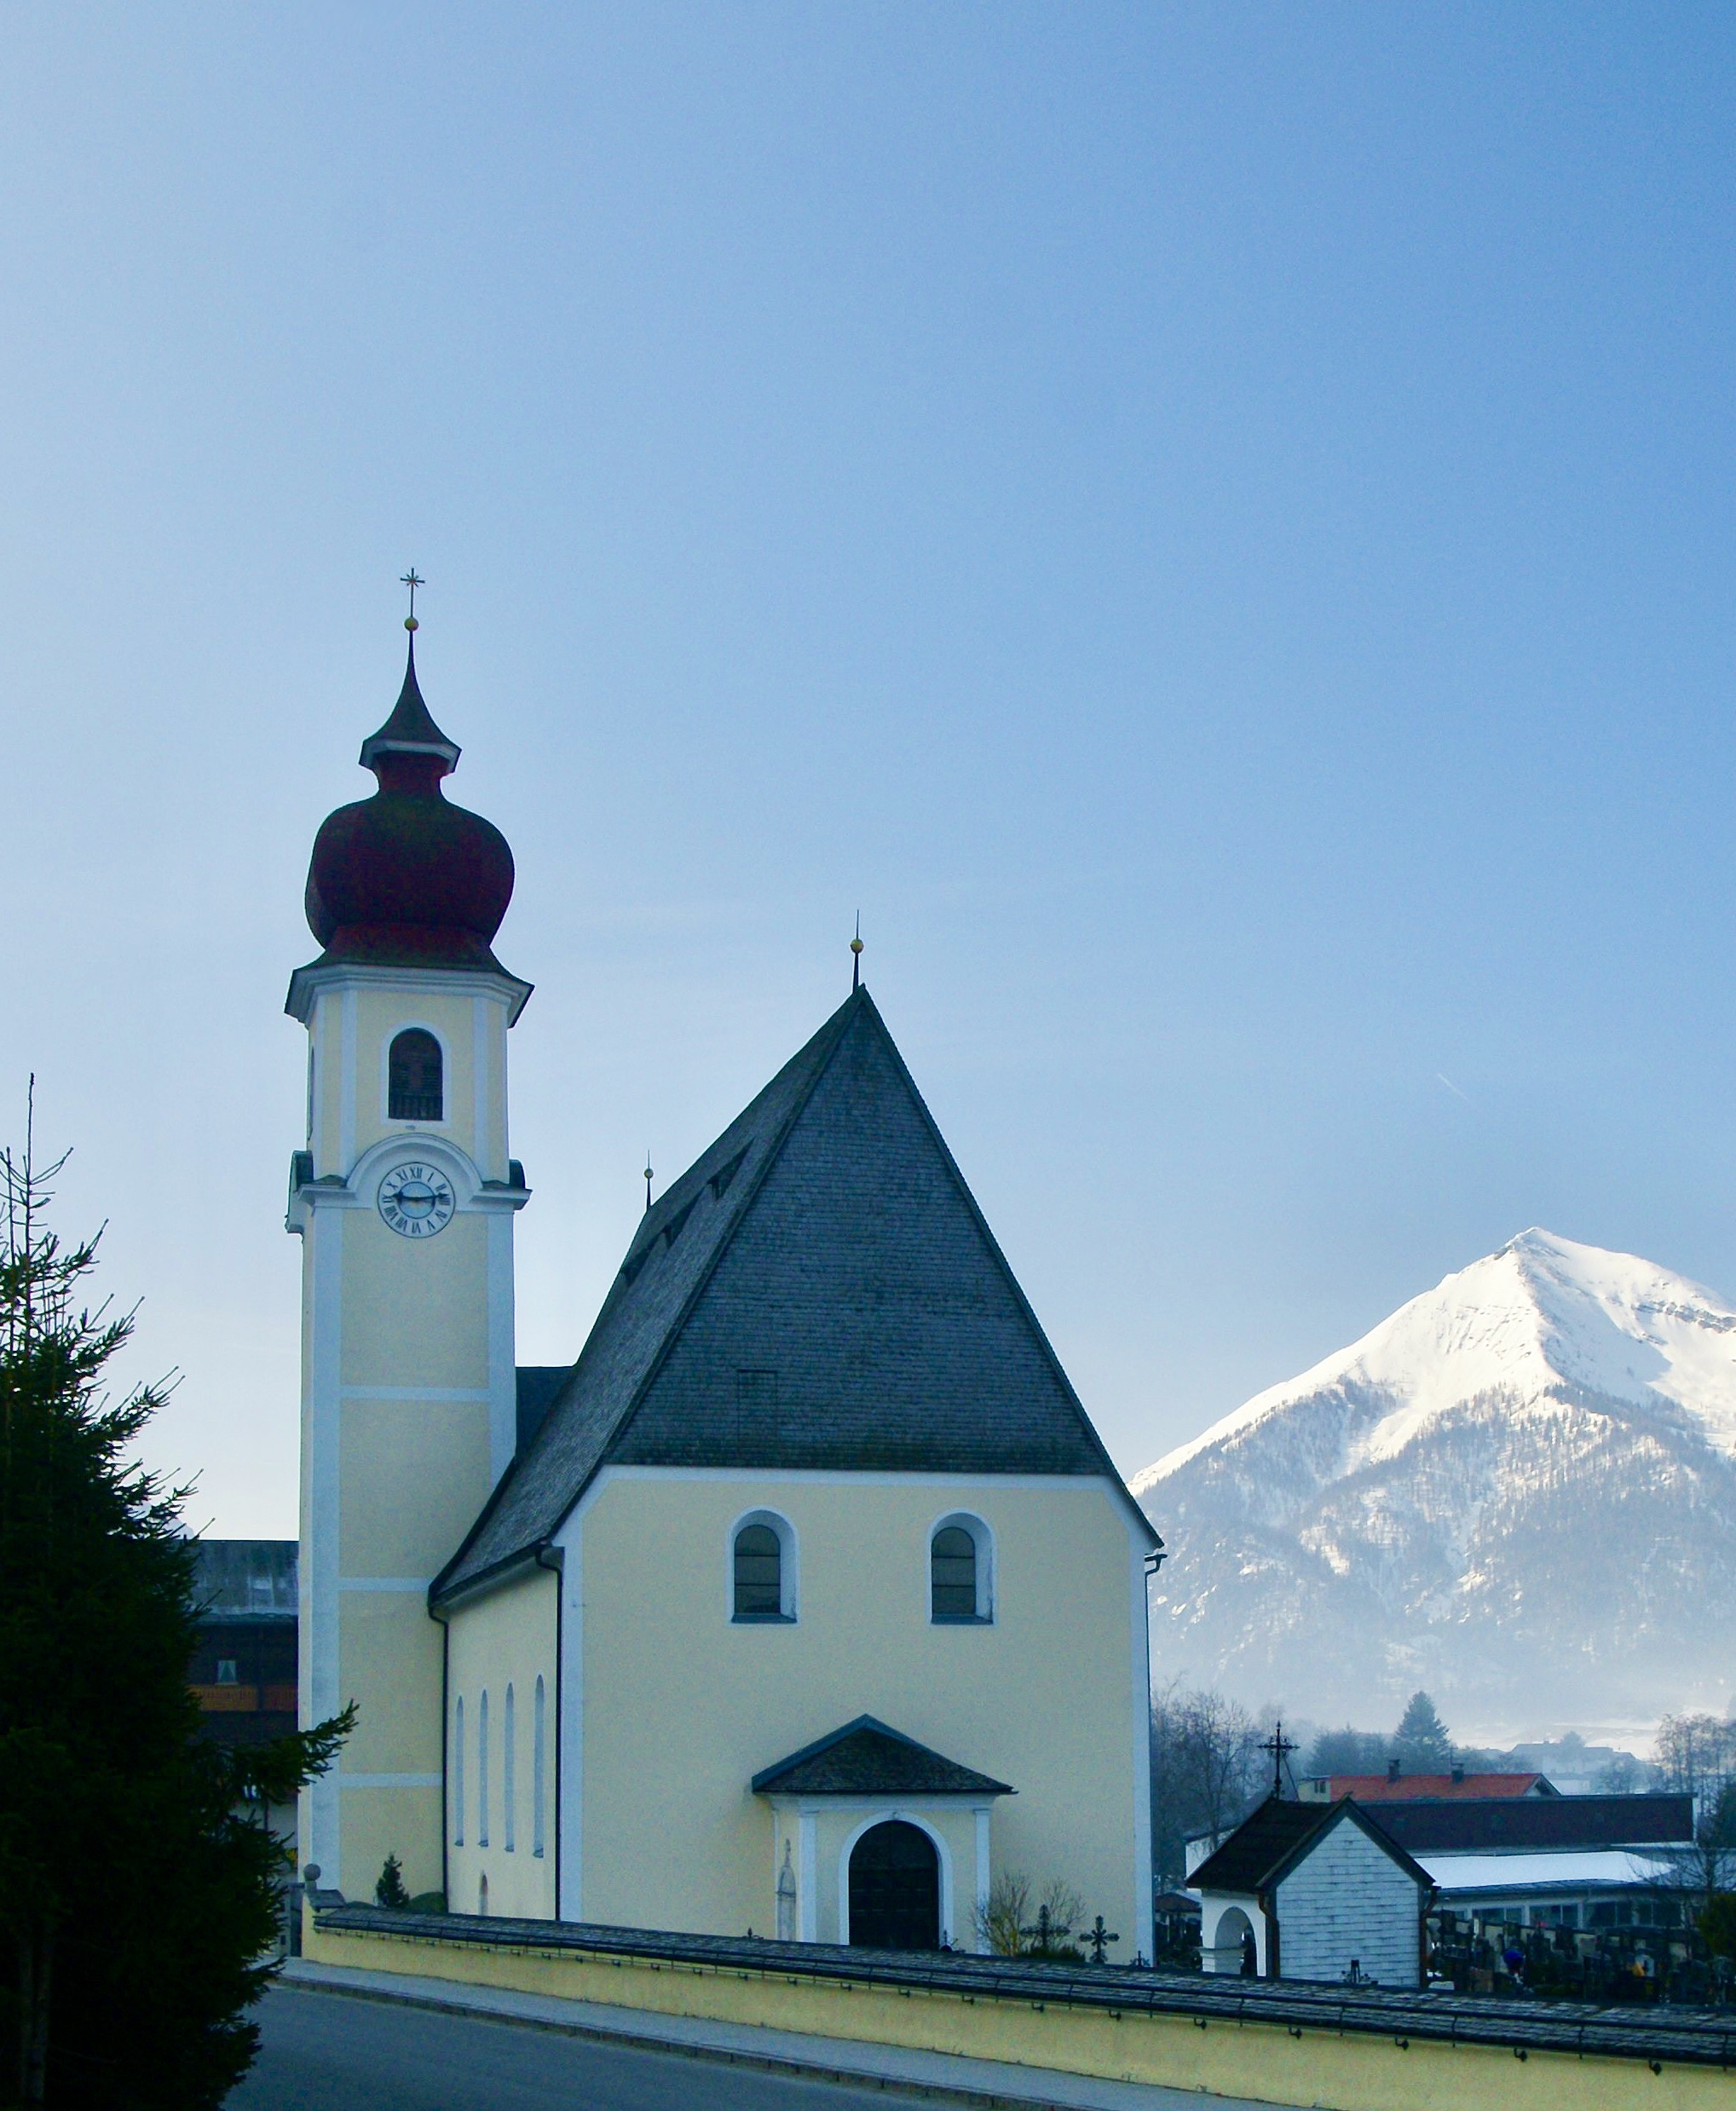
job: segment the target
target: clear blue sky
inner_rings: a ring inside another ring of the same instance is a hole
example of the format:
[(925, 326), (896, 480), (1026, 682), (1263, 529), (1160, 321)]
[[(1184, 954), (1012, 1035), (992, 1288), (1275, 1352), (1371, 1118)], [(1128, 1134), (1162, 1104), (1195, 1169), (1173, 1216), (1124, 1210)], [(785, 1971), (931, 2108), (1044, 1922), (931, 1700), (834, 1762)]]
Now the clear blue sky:
[(539, 987), (515, 1035), (515, 1143), (538, 1192), (520, 1226), (520, 1357), (571, 1356), (632, 1231), (645, 1149), (672, 1176), (842, 997), (858, 906), (869, 983), (1116, 1456), (1131, 1470), (1530, 1223), (1647, 1255), (1736, 1293), (1732, 154), (1736, 13), (1710, 6), (634, 5), (0, 7), (0, 695), (9, 812), (0, 1128), (15, 1136), (32, 1066), (43, 1140), (78, 1146), (62, 1193), (68, 1229), (108, 1220), (107, 1284), (143, 1304), (136, 1368), (185, 1372), (151, 1455), (205, 1476), (195, 1513), (228, 1532), (293, 1531), (297, 1252), (280, 1214), (303, 1106), (303, 1041), (280, 1009), (289, 970), (312, 955), (299, 897), (318, 821), (369, 787), (353, 758), (397, 689), (403, 569), (424, 571), (424, 688), (465, 758), (451, 792), (506, 829), (521, 877), (499, 953)]

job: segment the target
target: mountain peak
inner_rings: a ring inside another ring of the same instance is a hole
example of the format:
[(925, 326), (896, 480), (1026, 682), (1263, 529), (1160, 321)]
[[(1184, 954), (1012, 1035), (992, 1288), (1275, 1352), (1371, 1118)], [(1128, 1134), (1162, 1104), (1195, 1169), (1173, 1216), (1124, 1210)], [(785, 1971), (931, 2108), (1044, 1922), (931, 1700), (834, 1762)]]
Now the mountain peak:
[[(1131, 1485), (1173, 1549), (1162, 1596), (1172, 1618), (1216, 1660), (1195, 1672), (1266, 1659), (1275, 1635), (1291, 1636), (1273, 1667), (1294, 1664), (1300, 1607), (1313, 1604), (1322, 1635), (1344, 1623), (1340, 1653), (1412, 1691), (1432, 1660), (1443, 1690), (1526, 1654), (1515, 1638), (1553, 1629), (1554, 1659), (1514, 1677), (1550, 1683), (1566, 1649), (1589, 1676), (1600, 1619), (1609, 1664), (1650, 1634), (1660, 1674), (1681, 1619), (1688, 1658), (1736, 1607), (1736, 1309), (1704, 1287), (1655, 1263), (1532, 1226), (1405, 1304), (1355, 1342), (1254, 1398), (1135, 1477)], [(1289, 1704), (1320, 1714), (1323, 1696), (1291, 1688)], [(1713, 1613), (1705, 1597), (1727, 1576), (1731, 1604)], [(1665, 1575), (1675, 1578), (1671, 1606), (1658, 1596)]]
[(1635, 1255), (1591, 1246), (1534, 1226), (1410, 1301), (1358, 1341), (1292, 1379), (1269, 1388), (1135, 1476), (1130, 1485), (1141, 1496), (1199, 1456), (1329, 1387), (1348, 1386), (1386, 1403), (1386, 1411), (1364, 1435), (1363, 1445), (1375, 1456), (1391, 1454), (1434, 1418), (1494, 1391), (1529, 1399), (1560, 1384), (1603, 1393), (1632, 1405), (1663, 1410), (1665, 1401), (1702, 1421), (1707, 1441), (1736, 1458), (1736, 1311), (1703, 1286)]

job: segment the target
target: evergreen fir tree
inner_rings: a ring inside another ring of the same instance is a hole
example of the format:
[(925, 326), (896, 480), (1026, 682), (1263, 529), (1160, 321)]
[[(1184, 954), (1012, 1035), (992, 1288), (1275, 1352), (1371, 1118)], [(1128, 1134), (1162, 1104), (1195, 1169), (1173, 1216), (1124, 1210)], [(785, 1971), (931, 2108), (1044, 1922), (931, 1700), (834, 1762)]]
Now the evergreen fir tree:
[(402, 1878), (401, 1865), (395, 1853), (389, 1853), (375, 1887), (376, 1902), (383, 1907), (407, 1910), (410, 1907), (411, 1900)]
[(1427, 1693), (1420, 1691), (1410, 1697), (1394, 1735), (1394, 1753), (1406, 1773), (1445, 1773), (1451, 1764), (1451, 1746), (1449, 1733)]
[(330, 1762), (352, 1718), (234, 1755), (204, 1739), (186, 1674), (194, 1641), (192, 1547), (180, 1524), (186, 1491), (130, 1459), (165, 1388), (146, 1386), (116, 1401), (104, 1392), (105, 1370), (130, 1335), (132, 1317), (78, 1302), (95, 1263), (95, 1239), (65, 1248), (42, 1220), (55, 1167), (38, 1171), (0, 1151), (0, 2033), (14, 2036), (18, 2098), (23, 2104), (185, 2111), (217, 2106), (251, 2061), (258, 2034), (246, 2011), (267, 1981), (285, 1857), (262, 1819), (265, 1802), (285, 1800)]

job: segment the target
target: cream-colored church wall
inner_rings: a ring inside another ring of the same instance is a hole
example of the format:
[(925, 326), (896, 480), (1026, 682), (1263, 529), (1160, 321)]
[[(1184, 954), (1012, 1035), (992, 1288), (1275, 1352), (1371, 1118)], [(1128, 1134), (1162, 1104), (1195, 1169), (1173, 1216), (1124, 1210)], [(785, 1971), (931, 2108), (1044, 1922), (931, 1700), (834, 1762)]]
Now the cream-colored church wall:
[[(488, 1878), (487, 1911), (493, 1915), (545, 1918), (556, 1913), (557, 1701), (558, 1578), (551, 1571), (539, 1570), (458, 1608), (448, 1618), (447, 1670), (447, 1845), (448, 1895), (453, 1911), (480, 1911), (482, 1878)], [(537, 1852), (535, 1691), (539, 1676), (544, 1681), (542, 1852)], [(464, 1706), (464, 1841), (458, 1843), (457, 1771), (451, 1747), (460, 1698)], [(488, 1807), (483, 1824), (478, 1748), (482, 1694), (488, 1692)], [(511, 1840), (507, 1843), (506, 1694), (513, 1692), (515, 1724)]]
[[(429, 980), (364, 971), (320, 992), (312, 1013), (309, 1147), (315, 1153), (315, 1174), (346, 1175), (359, 1156), (383, 1137), (424, 1133), (444, 1138), (476, 1161), (485, 1179), (505, 1180), (507, 1171), (506, 1061), (507, 1006), (503, 994), (464, 983), (437, 988)], [(396, 1034), (413, 1026), (432, 1032), (442, 1049), (443, 1116), (437, 1122), (392, 1120), (388, 1114), (388, 1053)]]
[(337, 1886), (337, 1871), (322, 1870), (322, 1884), (343, 1889), (349, 1899), (372, 1904), (388, 1854), (398, 1856), (403, 1883), (412, 1897), (441, 1889), (442, 1880), (440, 1836), (441, 1791), (437, 1779), (432, 1783), (413, 1787), (351, 1785), (343, 1791), (344, 1883)]
[(345, 1578), (384, 1577), (418, 1581), (424, 1589), (458, 1548), (473, 1522), (489, 1485), (489, 1408), (487, 1401), (348, 1399), (343, 1411), (341, 1567)]
[(488, 1384), (488, 1331), (486, 1294), (488, 1219), (485, 1213), (459, 1210), (438, 1237), (414, 1241), (398, 1237), (379, 1219), (372, 1191), (346, 1229), (343, 1260), (344, 1326), (342, 1370), (344, 1386), (482, 1389)]
[[(505, 1005), (500, 998), (464, 990), (429, 992), (366, 986), (357, 992), (357, 1039), (355, 1151), (358, 1156), (385, 1135), (429, 1133), (447, 1138), (478, 1163), (485, 1179), (505, 1179), (506, 1173), (505, 1071)], [(439, 1122), (392, 1121), (388, 1115), (387, 1057), (393, 1037), (411, 1026), (431, 1030), (442, 1047), (445, 1117)]]
[(342, 1754), (340, 1776), (414, 1774), (438, 1779), (442, 1757), (439, 1695), (441, 1663), (441, 1629), (428, 1612), (424, 1595), (412, 1590), (343, 1588), (340, 1594), (340, 1660), (344, 1694), (358, 1701), (358, 1722)]
[[(994, 1805), (992, 1865), (1069, 1883), (1121, 1934), (1131, 1957), (1143, 1925), (1136, 1808), (1144, 1796), (1144, 1635), (1132, 1618), (1139, 1559), (1121, 1501), (1107, 1485), (1087, 1480), (707, 1473), (608, 1468), (567, 1531), (569, 1706), (582, 1694), (582, 1793), (565, 1797), (565, 1911), (587, 1919), (724, 1934), (774, 1925), (771, 1813), (748, 1787), (752, 1774), (864, 1712), (1020, 1791)], [(735, 1624), (730, 1618), (730, 1527), (744, 1512), (764, 1508), (787, 1518), (796, 1534), (799, 1597), (795, 1624)], [(980, 1516), (994, 1533), (995, 1620), (989, 1625), (936, 1626), (929, 1620), (929, 1537), (935, 1523), (954, 1510)], [(582, 1564), (582, 1606), (574, 1618), (574, 1556)]]

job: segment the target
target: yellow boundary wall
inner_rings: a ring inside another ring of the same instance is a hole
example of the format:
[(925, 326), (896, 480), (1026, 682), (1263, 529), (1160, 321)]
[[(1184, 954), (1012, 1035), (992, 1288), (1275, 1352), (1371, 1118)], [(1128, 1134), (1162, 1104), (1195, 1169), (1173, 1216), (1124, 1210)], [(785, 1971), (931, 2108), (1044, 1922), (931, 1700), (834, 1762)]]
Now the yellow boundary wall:
[(1027, 2068), (1334, 2111), (1669, 2111), (1736, 2110), (1736, 2076), (1717, 2068), (1665, 2063), (1655, 2074), (1647, 2061), (1532, 2050), (1521, 2060), (1511, 2050), (1412, 2039), (1408, 2043), (1360, 2033), (1081, 2007), (698, 1964), (317, 1927), (309, 1914), (303, 1954), (319, 1964), (448, 1981), (629, 2009), (1019, 2064)]

